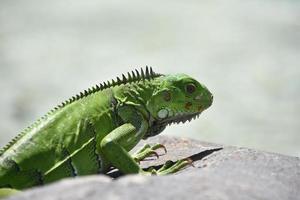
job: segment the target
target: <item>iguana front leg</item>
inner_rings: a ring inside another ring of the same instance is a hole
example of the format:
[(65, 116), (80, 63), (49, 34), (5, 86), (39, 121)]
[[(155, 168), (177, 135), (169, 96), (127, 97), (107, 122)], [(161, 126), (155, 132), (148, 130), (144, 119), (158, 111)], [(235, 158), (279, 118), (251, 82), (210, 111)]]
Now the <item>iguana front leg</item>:
[(101, 153), (107, 161), (111, 163), (114, 167), (126, 174), (138, 173), (143, 174), (155, 174), (160, 175), (173, 173), (190, 164), (190, 160), (180, 160), (174, 163), (170, 161), (165, 164), (162, 168), (158, 170), (150, 169), (149, 171), (145, 171), (139, 166), (137, 161), (141, 160), (150, 155), (156, 149), (165, 147), (159, 144), (152, 147), (152, 148), (147, 145), (133, 158), (128, 152), (141, 140), (148, 129), (148, 122), (138, 110), (132, 106), (125, 105), (118, 108), (118, 114), (125, 123), (112, 131), (106, 136), (101, 140), (98, 146)]
[(136, 133), (136, 129), (131, 123), (127, 123), (117, 128), (110, 133), (101, 141), (100, 146), (102, 153), (105, 157), (113, 166), (121, 171), (126, 174), (131, 174), (135, 173), (152, 175), (150, 174), (163, 175), (174, 173), (187, 166), (191, 164), (191, 161), (186, 159), (179, 160), (176, 162), (168, 161), (158, 170), (151, 168), (149, 170), (145, 171), (141, 168), (131, 155), (130, 155), (126, 149), (129, 145), (128, 141), (132, 140), (133, 135)]
[(135, 127), (131, 124), (130, 123), (126, 123), (115, 129), (111, 132), (105, 137), (102, 140), (99, 145), (101, 153), (102, 153), (106, 160), (108, 160), (113, 166), (121, 171), (126, 174), (139, 173), (143, 173), (143, 171), (135, 160), (132, 158), (127, 149), (132, 145), (130, 142), (134, 140), (134, 136), (136, 132), (137, 132)]

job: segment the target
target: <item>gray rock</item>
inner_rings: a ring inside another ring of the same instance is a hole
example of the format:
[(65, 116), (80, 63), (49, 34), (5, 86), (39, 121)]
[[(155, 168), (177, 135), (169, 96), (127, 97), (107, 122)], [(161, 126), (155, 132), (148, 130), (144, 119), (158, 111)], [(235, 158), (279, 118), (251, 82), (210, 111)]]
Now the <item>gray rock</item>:
[[(163, 164), (166, 160), (171, 160), (175, 161), (180, 158), (191, 157), (194, 161), (194, 167), (189, 167), (173, 175), (156, 177), (158, 176), (149, 177), (134, 175), (121, 177), (116, 179), (107, 176), (99, 175), (85, 177), (72, 179), (66, 179), (47, 186), (30, 189), (9, 199), (14, 200), (26, 199), (35, 200), (57, 200), (72, 199), (76, 200), (91, 199), (109, 199), (114, 200), (123, 199), (127, 200), (138, 199), (188, 199), (219, 200), (262, 199), (283, 200), (288, 199), (293, 200), (300, 199), (300, 159), (296, 157), (292, 157), (244, 148), (230, 147), (223, 147), (219, 145), (201, 142), (195, 140), (163, 137), (156, 137), (147, 142), (154, 143), (159, 142), (165, 144), (168, 150), (167, 154), (162, 156), (158, 159), (149, 159), (141, 163), (143, 167), (155, 166), (158, 167)], [(118, 176), (118, 172), (114, 172), (110, 176)]]

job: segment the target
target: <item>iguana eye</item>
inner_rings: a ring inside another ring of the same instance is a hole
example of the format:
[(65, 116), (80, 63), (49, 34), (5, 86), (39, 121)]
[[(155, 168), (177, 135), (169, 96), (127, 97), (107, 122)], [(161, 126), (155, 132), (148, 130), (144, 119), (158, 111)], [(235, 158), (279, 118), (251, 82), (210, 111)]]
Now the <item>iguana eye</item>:
[(186, 85), (186, 89), (187, 93), (193, 94), (191, 93), (195, 92), (196, 88), (194, 84), (190, 83)]

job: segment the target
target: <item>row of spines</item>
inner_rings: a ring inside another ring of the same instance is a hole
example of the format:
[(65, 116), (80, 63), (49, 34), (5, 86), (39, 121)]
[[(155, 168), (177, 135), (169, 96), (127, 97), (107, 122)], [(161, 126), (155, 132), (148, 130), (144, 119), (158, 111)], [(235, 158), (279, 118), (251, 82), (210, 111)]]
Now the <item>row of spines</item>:
[(109, 81), (98, 84), (88, 89), (83, 91), (58, 105), (51, 110), (45, 115), (39, 119), (35, 121), (32, 125), (28, 127), (18, 135), (11, 140), (8, 144), (1, 149), (0, 150), (0, 156), (10, 147), (16, 142), (25, 134), (40, 123), (40, 121), (45, 119), (51, 114), (57, 110), (73, 102), (96, 92), (115, 86), (123, 84), (131, 83), (144, 80), (150, 80), (155, 78), (156, 77), (162, 76), (162, 74), (155, 73), (151, 67), (146, 66), (146, 69), (141, 68), (140, 71), (136, 69), (132, 71), (127, 73), (127, 77), (123, 74), (122, 73), (122, 78), (117, 77), (116, 80), (112, 79), (112, 81)]

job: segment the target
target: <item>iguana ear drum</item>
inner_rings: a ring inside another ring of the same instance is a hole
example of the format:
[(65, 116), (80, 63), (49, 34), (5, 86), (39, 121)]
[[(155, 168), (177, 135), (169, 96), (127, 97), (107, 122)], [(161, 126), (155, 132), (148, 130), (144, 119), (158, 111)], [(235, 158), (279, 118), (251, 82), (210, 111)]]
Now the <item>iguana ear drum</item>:
[(168, 110), (164, 108), (158, 111), (158, 117), (162, 119), (166, 118), (168, 115)]

